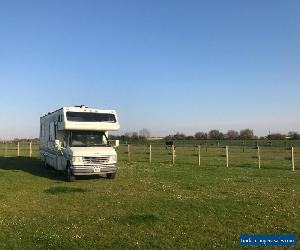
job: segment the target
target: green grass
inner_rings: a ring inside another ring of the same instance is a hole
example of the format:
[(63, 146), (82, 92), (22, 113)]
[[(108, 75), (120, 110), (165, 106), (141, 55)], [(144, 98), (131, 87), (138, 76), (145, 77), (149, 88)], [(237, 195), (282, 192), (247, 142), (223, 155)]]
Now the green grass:
[(74, 183), (67, 183), (63, 175), (52, 170), (44, 169), (38, 158), (16, 157), (0, 158), (0, 249), (214, 249), (239, 249), (239, 234), (285, 234), (296, 233), (299, 240), (300, 216), (300, 187), (299, 160), (296, 161), (296, 172), (291, 172), (289, 151), (277, 149), (262, 149), (262, 168), (258, 169), (255, 149), (249, 148), (243, 153), (239, 147), (230, 147), (230, 168), (225, 167), (224, 148), (202, 148), (202, 166), (197, 166), (197, 152), (191, 147), (176, 148), (176, 164), (172, 166), (170, 150), (153, 146), (153, 164), (148, 163), (148, 147), (133, 147), (131, 149), (131, 162), (128, 162), (127, 147), (119, 147), (119, 170), (115, 180), (109, 180), (104, 178), (82, 177)]

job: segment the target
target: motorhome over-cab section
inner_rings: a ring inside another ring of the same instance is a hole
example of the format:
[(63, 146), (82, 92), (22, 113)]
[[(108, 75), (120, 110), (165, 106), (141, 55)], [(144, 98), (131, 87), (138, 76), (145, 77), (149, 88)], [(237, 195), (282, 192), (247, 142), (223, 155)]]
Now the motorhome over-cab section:
[(115, 110), (110, 110), (92, 109), (85, 106), (77, 106), (73, 107), (64, 107), (60, 109), (53, 112), (49, 113), (41, 118), (41, 123), (49, 121), (54, 122), (57, 126), (57, 130), (91, 130), (110, 131), (114, 131), (119, 130), (120, 126), (118, 120), (117, 115)]

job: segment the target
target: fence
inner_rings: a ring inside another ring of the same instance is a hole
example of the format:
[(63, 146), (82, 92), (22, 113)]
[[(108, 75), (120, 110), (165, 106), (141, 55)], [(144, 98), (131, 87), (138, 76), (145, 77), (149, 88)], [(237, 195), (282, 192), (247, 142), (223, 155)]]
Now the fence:
[[(300, 148), (300, 140), (289, 140), (291, 139), (277, 140), (259, 139), (243, 140), (239, 139), (235, 140), (225, 139), (221, 140), (209, 139), (188, 139), (190, 140), (184, 139), (170, 139), (178, 146), (185, 146), (202, 145), (202, 147), (208, 146), (209, 147), (225, 147), (226, 145), (231, 146), (238, 146), (247, 148), (248, 147), (255, 147), (259, 146), (264, 147), (273, 147), (288, 148), (293, 147)], [(164, 140), (155, 140), (151, 141), (143, 140), (127, 140), (121, 139), (119, 144), (143, 145), (147, 145), (151, 143), (153, 146), (158, 145), (162, 145), (164, 142)]]
[(262, 168), (283, 168), (295, 171), (296, 164), (300, 159), (296, 157), (296, 148), (294, 147), (289, 148), (271, 147), (264, 147), (260, 146), (254, 147), (229, 146), (227, 145), (220, 147), (204, 145), (191, 145), (167, 147), (163, 145), (133, 145), (127, 144), (129, 145), (122, 145), (117, 149), (119, 161), (136, 162), (162, 163), (179, 164), (192, 164), (200, 166), (219, 165), (224, 165), (225, 167), (236, 166), (244, 166)]
[[(177, 146), (167, 147), (161, 144), (139, 145), (141, 144), (133, 145), (135, 144), (120, 145), (117, 149), (119, 161), (126, 161), (157, 163), (186, 164), (192, 164), (200, 166), (225, 165), (225, 167), (236, 166), (244, 166), (262, 168), (266, 168), (270, 167), (290, 169), (294, 171), (300, 159), (296, 157), (296, 148), (294, 147), (287, 148), (264, 146), (236, 146), (207, 144), (203, 143), (202, 145), (191, 145), (189, 144)], [(16, 157), (20, 156), (29, 157), (34, 157), (38, 156), (39, 148), (39, 143), (22, 141), (24, 142), (9, 141), (0, 143), (0, 156), (7, 157)]]
[(37, 155), (39, 151), (39, 144), (35, 142), (17, 141), (19, 142), (13, 141), (4, 141), (0, 143), (0, 156), (9, 157), (19, 156), (32, 157)]

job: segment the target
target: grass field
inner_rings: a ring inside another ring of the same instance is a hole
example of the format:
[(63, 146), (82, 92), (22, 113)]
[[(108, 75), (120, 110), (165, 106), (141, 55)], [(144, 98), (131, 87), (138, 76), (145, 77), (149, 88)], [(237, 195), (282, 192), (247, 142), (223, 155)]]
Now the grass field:
[(296, 171), (292, 172), (290, 167), (289, 150), (262, 148), (262, 168), (258, 169), (255, 149), (248, 147), (244, 153), (237, 147), (230, 148), (230, 168), (225, 168), (224, 148), (214, 148), (202, 149), (202, 165), (197, 167), (197, 154), (192, 147), (176, 148), (176, 165), (171, 165), (170, 151), (163, 148), (154, 147), (152, 164), (148, 163), (148, 148), (144, 146), (132, 146), (130, 161), (128, 162), (127, 147), (119, 147), (119, 170), (115, 180), (108, 180), (104, 178), (80, 178), (76, 183), (67, 183), (63, 175), (52, 170), (45, 170), (38, 158), (16, 157), (0, 157), (0, 249), (214, 249), (239, 249), (239, 234), (285, 234), (296, 233), (299, 240), (300, 218), (300, 174), (297, 168), (300, 164), (299, 159), (296, 160)]

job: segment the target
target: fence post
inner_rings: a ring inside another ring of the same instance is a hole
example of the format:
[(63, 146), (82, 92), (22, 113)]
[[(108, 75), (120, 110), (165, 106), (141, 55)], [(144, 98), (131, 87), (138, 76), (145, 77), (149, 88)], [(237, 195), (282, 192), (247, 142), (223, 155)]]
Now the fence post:
[(8, 146), (6, 141), (5, 148), (5, 156), (7, 156), (8, 150)]
[(129, 158), (131, 158), (130, 155), (130, 145), (128, 143), (127, 147), (128, 153), (128, 161), (132, 160)]
[(226, 167), (229, 167), (229, 156), (228, 147), (226, 144)]
[(292, 167), (292, 171), (295, 171), (295, 167), (294, 156), (294, 147), (291, 147), (291, 157)]
[(261, 167), (261, 163), (260, 150), (260, 146), (257, 147), (258, 161), (258, 166), (260, 170)]
[(174, 166), (175, 162), (175, 148), (173, 143), (172, 148), (172, 163)]
[(32, 157), (32, 142), (30, 142), (29, 145), (29, 156)]
[(17, 156), (20, 156), (20, 146), (18, 141), (17, 146)]
[(149, 163), (153, 162), (152, 161), (152, 147), (150, 143), (149, 148)]
[(200, 167), (201, 163), (201, 149), (200, 151), (201, 147), (202, 146), (198, 145), (198, 164)]

